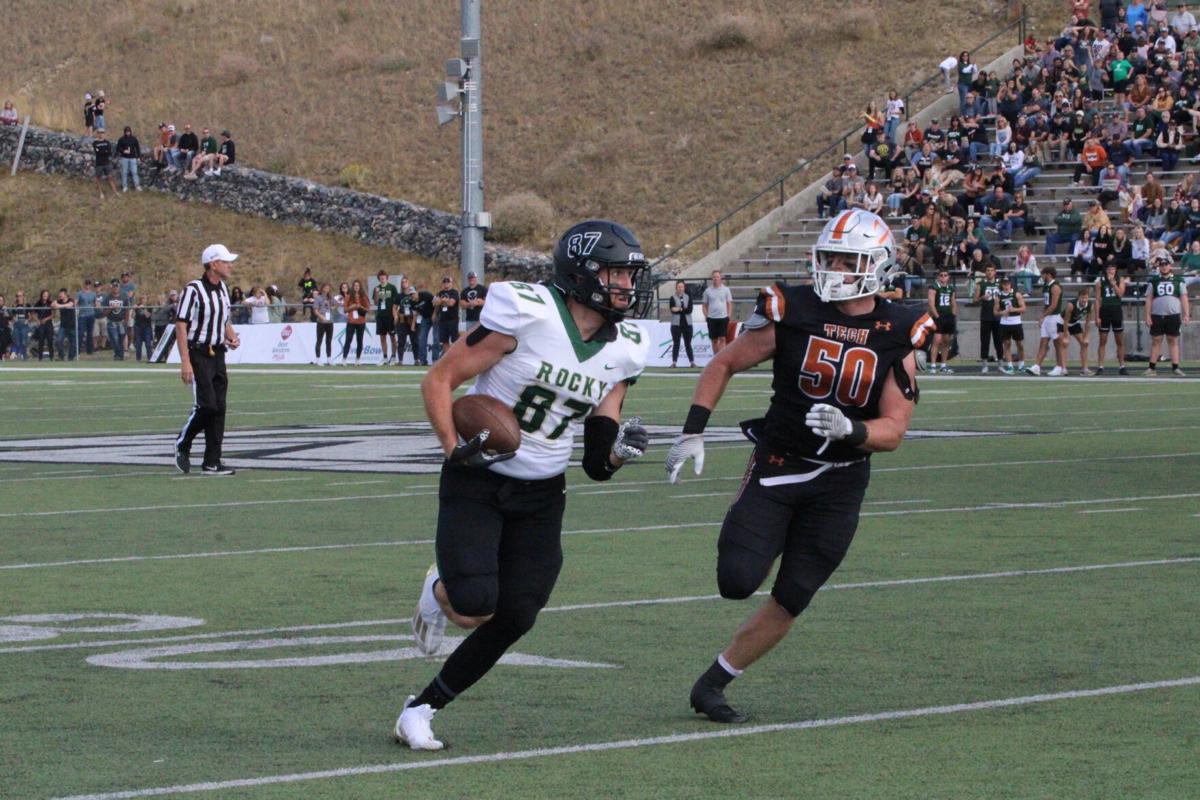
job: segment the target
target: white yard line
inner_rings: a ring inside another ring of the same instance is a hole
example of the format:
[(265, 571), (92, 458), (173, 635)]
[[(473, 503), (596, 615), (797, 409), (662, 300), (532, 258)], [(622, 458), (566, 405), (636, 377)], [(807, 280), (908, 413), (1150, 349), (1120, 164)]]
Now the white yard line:
[[(210, 551), (178, 554), (142, 555), (13, 564), (0, 564), (0, 571), (11, 570), (61, 567), (100, 564), (131, 563), (150, 561), (232, 557), (239, 556), (382, 547), (392, 547), (435, 544), (433, 539), (417, 539), (358, 543), (289, 546), (223, 551)], [(571, 530), (563, 531), (563, 536), (595, 534), (608, 534), (706, 527), (720, 523), (703, 522), (617, 528)]]
[(1065, 500), (1055, 501), (1040, 501), (1021, 503), (994, 503), (972, 506), (949, 507), (929, 509), (909, 509), (890, 511), (862, 512), (860, 516), (889, 516), (905, 514), (954, 513), (980, 511), (1055, 508), (1087, 504), (1096, 504), (1137, 501), (1167, 501), (1171, 500), (1200, 498), (1200, 493), (1177, 493), (1171, 494)]
[(1100, 509), (1096, 510), (1083, 510), (1076, 513), (1081, 514), (1093, 514), (1116, 513), (1125, 513), (1146, 510), (1142, 507), (1130, 507), (1128, 508)]
[(296, 477), (270, 478), (264, 479), (250, 479), (246, 482), (253, 483), (274, 483), (300, 481), (309, 481), (318, 476), (307, 477), (309, 476), (298, 476)]
[(35, 482), (41, 482), (51, 480), (100, 480), (125, 477), (171, 477), (165, 470), (110, 473), (106, 474), (93, 474), (97, 470), (84, 470), (90, 474), (78, 475), (67, 475), (56, 473), (44, 473), (40, 476), (34, 476), (19, 478), (10, 478), (0, 479), (0, 483)]
[(285, 774), (73, 796), (57, 800), (119, 800), (175, 794), (208, 792), (336, 778), (393, 773), (416, 769), (427, 769), (475, 764), (494, 763), (688, 743), (708, 740), (827, 728), (848, 725), (930, 717), (1035, 705), (1067, 700), (1113, 696), (1140, 692), (1200, 685), (1200, 675), (1183, 678), (1143, 682), (994, 699), (763, 725), (711, 728), (701, 731), (515, 751), (452, 757), (445, 757)]
[(332, 482), (324, 485), (331, 486), (344, 486), (365, 485), (389, 483), (393, 482), (393, 479), (379, 479), (377, 480), (343, 481), (341, 482)]
[(69, 509), (54, 511), (8, 512), (0, 513), (0, 518), (27, 517), (36, 517), (106, 513), (115, 513), (180, 510), (193, 508), (214, 509), (220, 508), (305, 503), (323, 503), (364, 500), (376, 500), (428, 495), (435, 492), (400, 492), (358, 496), (309, 497), (282, 499), (270, 499), (200, 503), (171, 504), (82, 509)]

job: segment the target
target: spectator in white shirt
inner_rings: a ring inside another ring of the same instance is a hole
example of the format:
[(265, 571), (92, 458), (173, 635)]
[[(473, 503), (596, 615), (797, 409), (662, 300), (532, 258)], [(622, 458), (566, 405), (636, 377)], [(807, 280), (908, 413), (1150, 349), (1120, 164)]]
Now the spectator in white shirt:
[(1170, 20), (1170, 27), (1178, 36), (1181, 39), (1193, 30), (1197, 28), (1197, 21), (1195, 17), (1188, 9), (1187, 4), (1181, 3)]
[(888, 96), (886, 107), (885, 126), (884, 133), (886, 141), (892, 145), (896, 145), (895, 133), (904, 116), (905, 110), (905, 101), (900, 98), (895, 90), (890, 90)]
[(2, 111), (0, 111), (0, 124), (7, 125), (16, 125), (18, 122), (18, 115), (11, 101), (5, 101)]
[(269, 313), (269, 308), (270, 302), (264, 290), (258, 286), (254, 286), (243, 302), (251, 311), (250, 324), (266, 324), (270, 322)]
[(862, 207), (869, 212), (876, 214), (880, 213), (884, 203), (884, 198), (874, 182), (867, 182), (866, 189), (862, 201)]

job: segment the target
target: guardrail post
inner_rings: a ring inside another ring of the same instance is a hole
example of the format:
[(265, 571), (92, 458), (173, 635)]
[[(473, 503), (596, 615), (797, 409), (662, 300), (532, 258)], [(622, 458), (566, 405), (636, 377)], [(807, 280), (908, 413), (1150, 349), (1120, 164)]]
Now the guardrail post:
[(15, 176), (18, 169), (19, 162), (22, 152), (30, 122), (30, 116), (26, 115), (19, 137), (11, 169), (10, 175)]
[(720, 222), (718, 221), (715, 226), (716, 249), (720, 249)]
[(782, 208), (785, 204), (785, 198), (784, 181), (780, 179), (779, 184), (779, 204)]

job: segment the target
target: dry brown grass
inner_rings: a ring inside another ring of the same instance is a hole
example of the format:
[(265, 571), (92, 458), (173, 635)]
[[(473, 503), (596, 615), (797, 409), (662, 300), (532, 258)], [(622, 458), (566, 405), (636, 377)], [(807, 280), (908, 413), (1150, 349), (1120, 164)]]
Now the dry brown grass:
[(370, 182), (371, 176), (371, 172), (370, 168), (364, 165), (355, 163), (346, 165), (339, 173), (338, 185), (353, 189), (360, 190), (366, 187)]
[(217, 60), (211, 78), (212, 82), (221, 87), (233, 87), (246, 82), (254, 76), (259, 70), (259, 63), (251, 56), (240, 53), (222, 53)]
[(288, 226), (199, 204), (185, 204), (157, 193), (130, 193), (100, 201), (91, 184), (64, 177), (23, 174), (9, 178), (6, 171), (0, 179), (0, 292), (11, 298), (14, 289), (35, 290), (80, 286), (85, 276), (107, 280), (128, 269), (137, 272), (139, 285), (152, 293), (176, 287), (197, 274), (199, 253), (210, 243), (223, 242), (239, 255), (233, 283), (245, 287), (253, 283), (277, 283), (287, 296), (306, 265), (311, 267), (319, 280), (363, 279), (383, 268), (394, 274), (413, 274), (422, 286), (432, 286), (446, 267), (387, 249), (363, 245), (345, 237)]
[[(626, 221), (652, 253), (702, 227), (851, 124), (866, 102), (931, 72), (945, 54), (974, 44), (1004, 23), (998, 0), (934, 3), (925, 0), (725, 0), (643, 3), (634, 0), (525, 0), (484, 6), (487, 201), (531, 189), (556, 209), (559, 224), (584, 216), (606, 216)], [(334, 183), (349, 162), (370, 166), (371, 177), (365, 189), (454, 212), (459, 201), (457, 126), (436, 127), (432, 86), (442, 78), (444, 59), (458, 55), (459, 5), (441, 0), (245, 0), (237, 5), (238, 25), (205, 22), (210, 4), (198, 0), (79, 0), (64, 14), (57, 0), (9, 0), (5, 3), (6, 53), (0, 62), (0, 97), (11, 96), (37, 123), (79, 131), (84, 90), (105, 88), (110, 96), (110, 128), (131, 124), (146, 143), (159, 120), (233, 130), (240, 158), (248, 164)], [(133, 20), (127, 48), (97, 19)], [(734, 21), (734, 39), (712, 39), (724, 14)], [(742, 37), (749, 44), (711, 46)], [(697, 37), (709, 37), (710, 47), (696, 48)], [(152, 33), (146, 42), (135, 35), (141, 27)]]
[(703, 27), (695, 37), (693, 48), (701, 54), (731, 50), (744, 50), (767, 49), (770, 27), (765, 21), (754, 15), (745, 13), (722, 13)]
[(556, 217), (552, 205), (534, 192), (520, 192), (499, 198), (493, 208), (493, 226), (490, 237), (497, 242), (543, 244), (553, 237), (556, 225)]

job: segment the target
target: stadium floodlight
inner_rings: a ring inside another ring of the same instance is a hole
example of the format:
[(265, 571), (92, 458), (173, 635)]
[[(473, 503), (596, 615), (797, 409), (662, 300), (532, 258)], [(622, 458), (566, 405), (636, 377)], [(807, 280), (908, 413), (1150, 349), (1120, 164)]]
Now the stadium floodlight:
[(460, 81), (466, 76), (468, 69), (468, 64), (466, 60), (459, 58), (455, 58), (446, 60), (445, 65), (446, 76), (456, 81)]
[(480, 55), (480, 42), (478, 38), (471, 38), (463, 37), (460, 42), (460, 52), (464, 60), (477, 59)]
[(461, 112), (457, 109), (450, 106), (440, 105), (435, 107), (438, 125), (441, 126), (448, 124), (461, 116)]
[(463, 91), (459, 84), (447, 81), (440, 84), (437, 89), (437, 99), (439, 104), (445, 104), (456, 103), (460, 98)]

